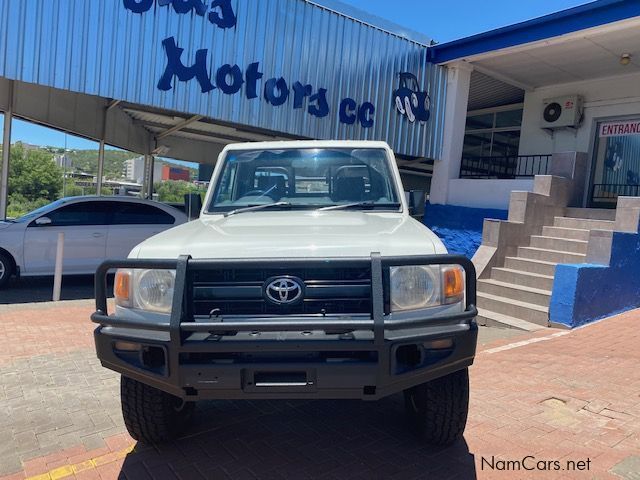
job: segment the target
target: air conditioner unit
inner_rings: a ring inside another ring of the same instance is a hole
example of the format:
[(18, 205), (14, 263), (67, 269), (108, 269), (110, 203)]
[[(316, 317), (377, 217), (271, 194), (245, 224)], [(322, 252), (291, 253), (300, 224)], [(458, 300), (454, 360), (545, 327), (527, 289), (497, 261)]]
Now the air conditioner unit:
[(541, 127), (547, 129), (552, 129), (568, 127), (578, 127), (582, 121), (583, 113), (583, 98), (577, 95), (573, 95), (544, 100), (544, 104)]

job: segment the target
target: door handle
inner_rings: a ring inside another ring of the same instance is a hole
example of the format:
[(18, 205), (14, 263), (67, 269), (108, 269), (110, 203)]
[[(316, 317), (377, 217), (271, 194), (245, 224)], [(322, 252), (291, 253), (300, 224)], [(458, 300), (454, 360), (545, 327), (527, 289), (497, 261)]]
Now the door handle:
[(97, 232), (96, 232), (91, 235), (95, 238), (100, 238), (104, 236), (104, 234)]

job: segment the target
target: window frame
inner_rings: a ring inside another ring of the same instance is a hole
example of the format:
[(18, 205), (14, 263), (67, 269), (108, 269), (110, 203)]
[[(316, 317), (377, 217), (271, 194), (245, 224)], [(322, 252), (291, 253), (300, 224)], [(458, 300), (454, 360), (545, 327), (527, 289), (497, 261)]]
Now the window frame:
[(465, 122), (465, 128), (463, 142), (463, 153), (466, 138), (468, 134), (491, 134), (491, 137), (489, 151), (489, 155), (483, 155), (483, 157), (493, 157), (493, 154), (495, 138), (495, 133), (514, 132), (522, 132), (522, 120), (519, 126), (503, 127), (496, 127), (497, 121), (497, 115), (500, 113), (519, 110), (524, 111), (524, 103), (519, 104), (515, 104), (472, 111), (468, 111), (466, 117), (467, 119), (471, 117), (491, 114), (493, 117), (492, 127), (488, 128), (468, 128)]
[[(404, 205), (403, 200), (404, 196), (399, 184), (393, 164), (393, 153), (383, 148), (376, 147), (358, 148), (338, 146), (331, 147), (303, 146), (297, 146), (293, 147), (265, 149), (265, 151), (270, 150), (282, 151), (297, 150), (313, 150), (320, 149), (349, 151), (354, 150), (371, 150), (380, 151), (384, 156), (384, 160), (388, 171), (390, 192), (396, 197), (393, 208), (390, 207), (385, 204), (379, 204), (374, 208), (379, 211), (390, 211), (403, 213), (404, 209)], [(220, 215), (225, 213), (242, 207), (231, 205), (223, 207), (217, 207), (212, 204), (218, 196), (222, 187), (222, 179), (226, 172), (229, 153), (238, 153), (258, 150), (260, 149), (233, 149), (228, 151), (219, 160), (219, 170), (215, 172), (212, 180), (216, 182), (214, 188), (209, 190), (210, 194), (205, 199), (205, 208), (202, 214), (209, 215)], [(326, 205), (299, 204), (289, 207), (295, 209), (312, 209), (327, 206), (334, 206), (334, 204)], [(289, 179), (293, 189), (295, 190), (295, 177)], [(232, 189), (236, 195), (237, 183), (235, 180)], [(238, 176), (237, 167), (234, 178)], [(363, 165), (370, 169), (370, 165)], [(399, 206), (395, 207), (396, 201)], [(301, 198), (306, 195), (300, 195)]]
[[(146, 203), (121, 201), (113, 201), (109, 219), (109, 226), (133, 226), (162, 225), (175, 225), (177, 220), (175, 216), (161, 208), (157, 206)], [(171, 223), (160, 223), (156, 222), (142, 223), (116, 223), (116, 216), (118, 213), (118, 207), (123, 207), (125, 206), (129, 207), (148, 208), (155, 209), (173, 220)]]
[[(108, 227), (110, 224), (112, 214), (111, 209), (110, 202), (105, 200), (95, 199), (78, 201), (61, 205), (47, 212), (40, 215), (32, 220), (27, 227), (28, 228), (36, 227), (37, 228), (56, 228), (79, 227)], [(97, 203), (101, 204), (107, 207), (104, 223), (76, 224), (62, 225), (54, 223), (53, 218), (51, 224), (40, 225), (36, 223), (39, 219), (44, 217), (51, 218), (52, 215), (63, 209), (84, 205), (96, 204)]]

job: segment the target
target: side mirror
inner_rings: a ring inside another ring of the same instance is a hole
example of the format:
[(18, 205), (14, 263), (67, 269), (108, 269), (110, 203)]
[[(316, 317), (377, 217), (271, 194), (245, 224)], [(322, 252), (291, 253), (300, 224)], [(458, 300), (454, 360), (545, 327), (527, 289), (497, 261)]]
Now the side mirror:
[(48, 217), (44, 216), (37, 219), (36, 218), (35, 224), (39, 226), (43, 226), (50, 225), (52, 224), (52, 220)]
[(185, 200), (185, 212), (187, 215), (189, 221), (199, 218), (203, 203), (200, 193), (193, 193), (191, 194), (185, 194), (184, 198)]
[(424, 216), (426, 199), (425, 195), (425, 191), (421, 190), (413, 190), (408, 193), (409, 214), (414, 217), (421, 218)]

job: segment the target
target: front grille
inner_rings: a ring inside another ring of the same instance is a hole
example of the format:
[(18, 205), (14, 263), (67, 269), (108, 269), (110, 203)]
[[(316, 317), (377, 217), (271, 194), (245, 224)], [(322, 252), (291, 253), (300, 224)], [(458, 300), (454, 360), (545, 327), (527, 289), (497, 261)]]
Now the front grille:
[[(225, 268), (217, 270), (197, 270), (190, 272), (189, 284), (191, 284), (193, 315), (208, 315), (215, 309), (219, 315), (276, 315), (359, 314), (371, 312), (371, 267), (336, 268), (328, 265), (309, 268), (270, 267), (266, 268)], [(304, 281), (306, 289), (303, 302), (293, 305), (275, 305), (264, 298), (264, 284), (269, 279), (282, 276), (296, 277)]]

